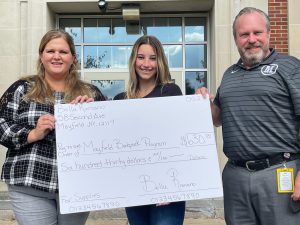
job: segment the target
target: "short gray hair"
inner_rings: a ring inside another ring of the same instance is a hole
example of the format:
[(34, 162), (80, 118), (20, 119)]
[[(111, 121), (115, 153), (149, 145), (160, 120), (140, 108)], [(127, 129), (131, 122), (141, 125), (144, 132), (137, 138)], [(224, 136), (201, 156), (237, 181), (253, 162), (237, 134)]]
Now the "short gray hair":
[(245, 14), (250, 14), (256, 12), (260, 14), (264, 17), (266, 23), (266, 27), (268, 32), (270, 31), (270, 20), (268, 15), (263, 11), (259, 9), (252, 7), (246, 7), (242, 9), (235, 18), (235, 19), (233, 23), (232, 30), (233, 28), (233, 33), (234, 39), (236, 36), (236, 28), (235, 28), (237, 20), (239, 19), (239, 17)]

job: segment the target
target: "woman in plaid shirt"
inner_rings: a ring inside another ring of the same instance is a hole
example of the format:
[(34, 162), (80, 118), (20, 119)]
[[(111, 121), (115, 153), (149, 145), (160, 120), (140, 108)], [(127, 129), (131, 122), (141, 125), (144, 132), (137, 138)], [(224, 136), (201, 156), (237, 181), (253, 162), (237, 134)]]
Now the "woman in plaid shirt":
[(13, 83), (3, 95), (0, 100), (0, 143), (4, 146), (8, 148), (1, 176), (2, 181), (7, 183), (10, 198), (16, 218), (19, 224), (42, 225), (55, 224), (64, 225), (68, 224), (76, 225), (84, 224), (88, 216), (88, 213), (81, 213), (60, 215), (59, 211), (58, 200), (58, 186), (55, 135), (54, 103), (78, 103), (104, 100), (103, 96), (97, 88), (80, 80), (77, 70), (78, 62), (76, 58), (75, 46), (72, 37), (66, 32), (59, 30), (51, 30), (45, 34), (41, 41), (39, 48), (39, 56), (37, 70), (37, 75), (23, 78)]

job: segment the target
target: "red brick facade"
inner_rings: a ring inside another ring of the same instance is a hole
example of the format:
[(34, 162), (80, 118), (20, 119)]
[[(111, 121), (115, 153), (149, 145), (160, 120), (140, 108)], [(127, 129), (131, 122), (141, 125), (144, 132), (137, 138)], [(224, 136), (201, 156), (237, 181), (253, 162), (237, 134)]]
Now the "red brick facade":
[(288, 54), (288, 0), (268, 0), (268, 12), (270, 19), (271, 27), (271, 31), (270, 46), (275, 49), (279, 52), (284, 54)]

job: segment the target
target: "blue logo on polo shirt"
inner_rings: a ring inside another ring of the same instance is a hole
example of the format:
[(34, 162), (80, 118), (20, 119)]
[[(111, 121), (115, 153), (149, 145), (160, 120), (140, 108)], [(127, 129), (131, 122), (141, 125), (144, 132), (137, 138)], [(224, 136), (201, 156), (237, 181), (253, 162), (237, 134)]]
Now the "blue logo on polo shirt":
[(266, 65), (261, 68), (261, 73), (266, 76), (269, 76), (275, 74), (278, 68), (278, 64), (269, 64), (271, 65)]

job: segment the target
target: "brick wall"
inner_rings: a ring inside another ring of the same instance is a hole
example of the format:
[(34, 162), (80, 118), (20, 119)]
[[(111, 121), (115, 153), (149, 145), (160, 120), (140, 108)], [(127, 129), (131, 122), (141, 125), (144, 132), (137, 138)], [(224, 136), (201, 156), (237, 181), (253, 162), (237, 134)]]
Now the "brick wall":
[(288, 54), (288, 0), (268, 0), (268, 14), (270, 18), (271, 28), (270, 48), (274, 48), (279, 52), (284, 54)]

